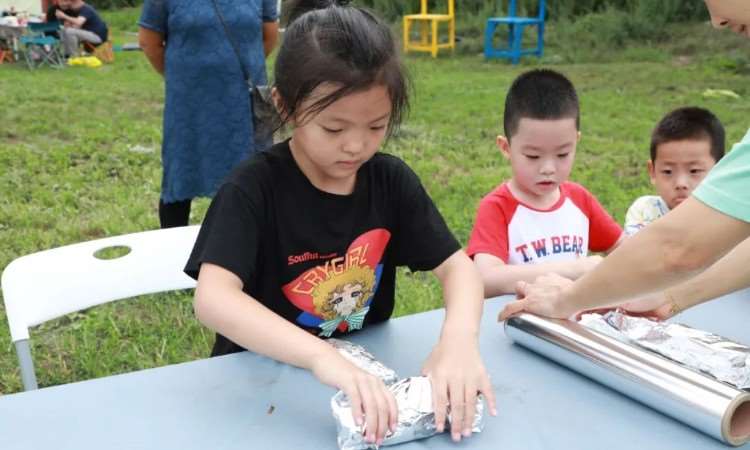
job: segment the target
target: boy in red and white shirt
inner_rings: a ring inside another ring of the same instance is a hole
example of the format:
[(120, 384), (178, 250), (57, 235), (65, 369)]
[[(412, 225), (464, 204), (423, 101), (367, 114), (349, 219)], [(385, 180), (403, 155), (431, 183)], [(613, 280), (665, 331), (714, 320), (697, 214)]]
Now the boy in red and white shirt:
[(576, 147), (579, 137), (579, 106), (576, 92), (571, 82), (561, 74), (550, 70), (533, 70), (520, 75), (513, 83), (506, 98), (504, 120), (505, 136), (498, 136), (497, 145), (511, 164), (512, 177), (482, 199), (467, 250), (482, 275), (486, 297), (513, 293), (518, 282), (532, 282), (538, 276), (552, 272), (574, 280), (595, 266), (602, 257), (588, 256), (588, 252), (610, 252), (623, 238), (622, 229), (604, 209), (594, 196), (580, 185), (567, 181), (574, 162)]

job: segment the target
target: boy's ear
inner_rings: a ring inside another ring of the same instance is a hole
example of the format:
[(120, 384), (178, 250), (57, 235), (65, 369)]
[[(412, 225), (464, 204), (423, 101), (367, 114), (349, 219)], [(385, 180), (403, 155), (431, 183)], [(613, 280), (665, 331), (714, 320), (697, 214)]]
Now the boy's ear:
[(577, 143), (579, 143), (581, 139), (581, 135), (582, 137), (581, 131), (578, 131), (577, 134)]
[(655, 166), (652, 160), (649, 159), (647, 163), (648, 172), (652, 186), (653, 185), (655, 184)]
[(510, 158), (510, 144), (508, 138), (502, 135), (498, 135), (496, 139), (496, 144), (505, 158), (508, 159)]

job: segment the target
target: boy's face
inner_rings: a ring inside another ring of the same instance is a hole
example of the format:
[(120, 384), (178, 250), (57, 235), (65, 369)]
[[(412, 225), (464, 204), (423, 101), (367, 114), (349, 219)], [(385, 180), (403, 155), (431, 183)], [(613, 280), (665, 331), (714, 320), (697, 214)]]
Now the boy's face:
[(750, 1), (746, 0), (704, 0), (710, 13), (713, 26), (718, 28), (729, 27), (734, 31), (745, 36), (750, 37)]
[(656, 160), (648, 162), (649, 176), (659, 195), (671, 209), (677, 206), (689, 196), (693, 190), (703, 179), (716, 162), (710, 152), (710, 140), (705, 139), (701, 140), (685, 140), (664, 142), (656, 147)]
[(504, 155), (510, 160), (514, 182), (523, 193), (533, 199), (542, 200), (557, 197), (559, 184), (567, 180), (572, 169), (577, 144), (580, 134), (577, 129), (575, 119), (569, 118), (550, 120), (543, 120), (527, 118), (522, 118), (515, 134), (510, 138), (510, 142), (504, 137), (499, 137), (497, 143)]

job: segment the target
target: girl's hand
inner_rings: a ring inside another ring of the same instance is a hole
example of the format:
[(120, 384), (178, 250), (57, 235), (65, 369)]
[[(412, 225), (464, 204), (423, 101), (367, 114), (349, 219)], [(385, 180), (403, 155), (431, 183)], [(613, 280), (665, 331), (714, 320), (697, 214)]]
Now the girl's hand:
[(352, 412), (355, 423), (360, 426), (364, 423), (364, 430), (365, 440), (369, 443), (381, 444), (387, 432), (396, 430), (398, 415), (398, 410), (395, 398), (380, 379), (356, 367), (333, 349), (321, 357), (316, 358), (310, 369), (315, 377), (323, 383), (342, 390), (349, 398)]
[(556, 274), (549, 274), (538, 277), (534, 283), (518, 282), (516, 288), (517, 297), (519, 300), (508, 303), (500, 314), (498, 320), (503, 321), (515, 315), (525, 312), (552, 318), (568, 318), (577, 312), (573, 310), (566, 304), (565, 293), (574, 282)]
[(457, 442), (461, 440), (461, 436), (467, 437), (471, 436), (476, 409), (477, 392), (482, 392), (487, 400), (489, 410), (494, 417), (497, 413), (494, 392), (487, 373), (481, 359), (476, 338), (468, 337), (443, 336), (428, 358), (423, 367), (422, 373), (431, 379), (433, 402), (437, 432), (443, 432), (446, 419), (446, 411), (449, 404), (451, 409), (451, 431), (453, 440)]

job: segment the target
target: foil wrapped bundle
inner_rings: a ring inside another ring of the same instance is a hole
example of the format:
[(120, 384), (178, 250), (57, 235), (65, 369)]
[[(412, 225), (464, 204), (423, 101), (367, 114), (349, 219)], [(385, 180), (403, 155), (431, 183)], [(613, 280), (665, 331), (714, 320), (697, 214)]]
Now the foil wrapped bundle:
[[(429, 437), (437, 433), (432, 400), (432, 393), (430, 380), (426, 377), (409, 377), (388, 387), (394, 395), (398, 406), (398, 424), (395, 432), (388, 432), (381, 446), (387, 446)], [(354, 421), (348, 397), (340, 390), (331, 400), (331, 405), (338, 429), (338, 442), (340, 450), (353, 450), (374, 449), (378, 448), (375, 444), (366, 442), (364, 438), (364, 426), (358, 426)], [(475, 415), (472, 428), (472, 432), (481, 432), (484, 425), (484, 406), (481, 396), (478, 396)], [(450, 412), (447, 419), (450, 424)], [(447, 424), (445, 430), (449, 429)]]
[(659, 354), (692, 369), (705, 373), (718, 380), (732, 385), (740, 389), (750, 389), (750, 348), (717, 335), (680, 324), (654, 321), (641, 317), (633, 317), (618, 311), (610, 311), (604, 315), (596, 314), (587, 314), (582, 317), (580, 323), (588, 327), (626, 342), (630, 342)]
[(347, 341), (331, 338), (326, 341), (334, 347), (347, 359), (359, 368), (381, 379), (386, 385), (390, 385), (398, 381), (398, 377), (395, 371), (387, 367), (379, 361), (371, 354), (361, 346)]

